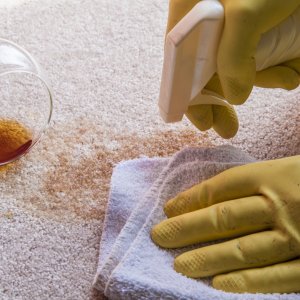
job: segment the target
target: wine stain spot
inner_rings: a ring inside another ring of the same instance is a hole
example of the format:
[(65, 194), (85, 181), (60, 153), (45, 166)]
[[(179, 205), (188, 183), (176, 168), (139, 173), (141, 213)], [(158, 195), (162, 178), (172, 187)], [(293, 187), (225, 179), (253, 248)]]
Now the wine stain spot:
[[(154, 156), (166, 157), (172, 155), (181, 149), (186, 146), (210, 146), (207, 138), (203, 138), (203, 132), (201, 136), (194, 131), (189, 130), (178, 132), (171, 131), (157, 132), (149, 137), (140, 137), (132, 135), (115, 135), (111, 138), (108, 143), (95, 144), (95, 140), (91, 138), (90, 142), (93, 147), (92, 154), (75, 161), (70, 153), (62, 152), (56, 157), (57, 161), (55, 167), (48, 171), (43, 180), (42, 195), (31, 196), (25, 200), (30, 203), (29, 207), (31, 207), (35, 212), (44, 213), (49, 217), (53, 216), (60, 218), (67, 216), (70, 218), (79, 218), (87, 220), (103, 220), (104, 218), (107, 201), (109, 195), (110, 181), (114, 165), (123, 160), (135, 159), (141, 156), (156, 157)], [(75, 144), (82, 144), (83, 148), (86, 142), (84, 136), (87, 132), (82, 129), (77, 131), (77, 135), (72, 137), (64, 138), (65, 143), (64, 147), (70, 147)], [(95, 130), (97, 140), (104, 141), (105, 137), (103, 132)]]
[(6, 176), (11, 176), (15, 174), (18, 174), (23, 167), (24, 167), (24, 164), (22, 160), (23, 159), (19, 159), (7, 164), (3, 165), (0, 166), (0, 178), (1, 180), (5, 179)]

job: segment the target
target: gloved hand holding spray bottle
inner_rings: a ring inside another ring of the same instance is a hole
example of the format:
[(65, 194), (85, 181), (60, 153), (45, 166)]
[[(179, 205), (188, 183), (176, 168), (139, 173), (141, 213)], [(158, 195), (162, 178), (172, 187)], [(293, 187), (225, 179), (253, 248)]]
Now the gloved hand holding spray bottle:
[[(300, 155), (276, 160), (260, 162), (230, 169), (183, 192), (167, 202), (164, 209), (168, 219), (155, 226), (151, 234), (153, 241), (162, 247), (171, 248), (180, 247), (196, 243), (228, 238), (228, 241), (187, 252), (177, 257), (174, 264), (175, 270), (187, 276), (196, 278), (214, 276), (213, 287), (231, 292), (300, 292)], [(205, 130), (212, 128), (224, 138), (229, 138), (235, 135), (238, 129), (237, 117), (231, 104), (241, 104), (246, 101), (254, 85), (269, 88), (283, 88), (289, 90), (298, 87), (300, 76), (300, 0), (224, 0), (220, 2), (215, 0), (170, 0), (170, 8), (165, 50), (165, 57), (160, 99), (161, 116), (168, 122), (179, 121), (184, 113), (198, 129)]]

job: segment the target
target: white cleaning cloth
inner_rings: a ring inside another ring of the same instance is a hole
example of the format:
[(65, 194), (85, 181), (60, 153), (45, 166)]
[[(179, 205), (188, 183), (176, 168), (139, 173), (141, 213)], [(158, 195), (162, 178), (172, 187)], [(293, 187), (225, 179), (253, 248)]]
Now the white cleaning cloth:
[(111, 190), (100, 248), (99, 264), (94, 286), (105, 293), (108, 298), (113, 299), (190, 299), (205, 300), (209, 299), (270, 300), (280, 299), (289, 300), (300, 300), (300, 294), (236, 294), (219, 291), (211, 287), (209, 279), (201, 280), (191, 279), (173, 271), (173, 262), (175, 256), (193, 247), (186, 247), (185, 249), (165, 250), (158, 247), (150, 240), (150, 231), (153, 225), (165, 219), (162, 207), (165, 202), (180, 192), (224, 170), (237, 165), (255, 161), (252, 157), (234, 148), (226, 146), (217, 148), (187, 148), (177, 153), (172, 158), (145, 158), (122, 162), (114, 170), (111, 182)]

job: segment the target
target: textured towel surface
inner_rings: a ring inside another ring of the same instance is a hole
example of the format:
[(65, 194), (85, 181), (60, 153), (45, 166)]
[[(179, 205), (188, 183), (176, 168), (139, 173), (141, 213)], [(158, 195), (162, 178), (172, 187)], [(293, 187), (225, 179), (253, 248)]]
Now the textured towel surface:
[[(99, 244), (113, 165), (121, 161), (143, 156), (154, 157), (168, 157), (185, 146), (213, 146), (225, 143), (212, 132), (205, 134), (199, 132), (185, 119), (179, 124), (164, 124), (159, 116), (157, 105), (163, 56), (163, 38), (166, 24), (168, 0), (0, 0), (0, 20), (1, 36), (20, 44), (33, 54), (46, 70), (52, 83), (55, 96), (55, 108), (52, 126), (37, 147), (25, 158), (0, 173), (0, 299), (19, 299), (26, 300), (97, 299), (101, 296), (92, 295), (92, 283), (97, 267)], [(227, 143), (237, 146), (258, 159), (279, 157), (294, 154), (299, 151), (300, 116), (299, 111), (299, 90), (291, 91), (256, 89), (245, 106), (238, 107), (241, 125), (238, 135)]]
[[(178, 193), (228, 168), (242, 164), (255, 161), (251, 157), (232, 147), (220, 147), (215, 149), (187, 148), (179, 152), (169, 159), (143, 159), (124, 162), (118, 165), (114, 170), (111, 183), (111, 190), (101, 243), (98, 271), (95, 280), (95, 287), (103, 291), (111, 299), (196, 299), (200, 300), (215, 299), (237, 299), (241, 300), (254, 299), (269, 300), (282, 299), (293, 300), (300, 299), (300, 294), (280, 295), (261, 295), (245, 294), (241, 295), (226, 293), (213, 289), (209, 284), (209, 280), (195, 280), (184, 277), (173, 270), (173, 264), (174, 256), (192, 247), (179, 250), (163, 250), (154, 245), (150, 238), (151, 227), (165, 218), (162, 208), (165, 201), (173, 197)], [(123, 218), (128, 216), (127, 223)]]

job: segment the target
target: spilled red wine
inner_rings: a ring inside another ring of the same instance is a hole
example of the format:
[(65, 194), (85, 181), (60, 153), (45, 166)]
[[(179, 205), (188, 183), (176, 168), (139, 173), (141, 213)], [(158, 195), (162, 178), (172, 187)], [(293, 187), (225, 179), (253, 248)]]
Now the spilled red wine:
[(25, 153), (29, 149), (32, 144), (32, 134), (27, 128), (17, 121), (9, 119), (0, 119), (0, 164), (4, 164), (11, 161)]

